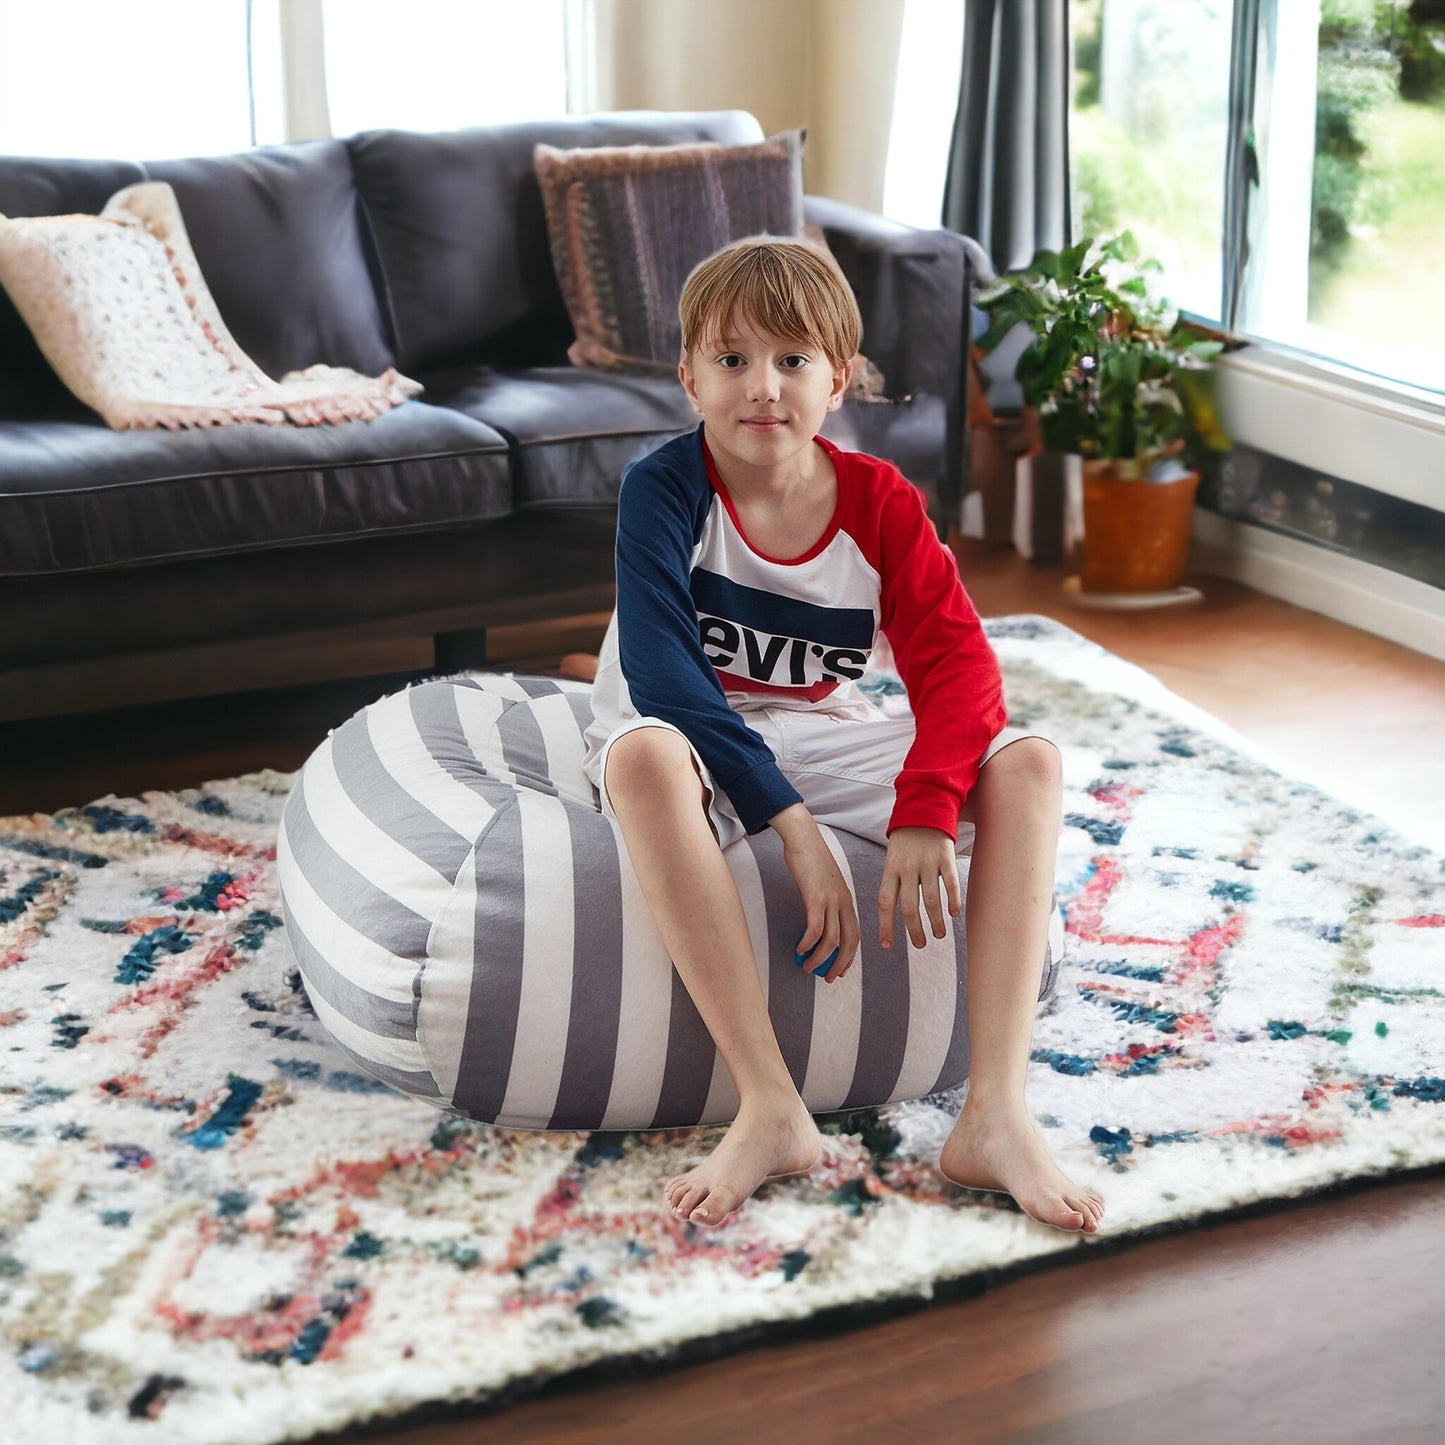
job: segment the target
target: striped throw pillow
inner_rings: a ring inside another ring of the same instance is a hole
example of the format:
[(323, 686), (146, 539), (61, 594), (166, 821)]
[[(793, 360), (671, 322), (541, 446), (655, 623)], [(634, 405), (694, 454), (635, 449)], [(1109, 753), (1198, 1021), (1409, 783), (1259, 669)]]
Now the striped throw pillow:
[(803, 227), (802, 130), (781, 133), (752, 145), (726, 146), (711, 142), (664, 146), (558, 148), (539, 143), (534, 149), (534, 166), (541, 189), (554, 268), (577, 337), (567, 353), (574, 364), (676, 375), (681, 343), (678, 304), (687, 275), (702, 260), (731, 241), (758, 234), (798, 237)]
[[(591, 720), (590, 684), (520, 676), (472, 673), (420, 683), (369, 706), (331, 734), (303, 766), (284, 809), (276, 856), (286, 929), (312, 1009), (339, 1048), (361, 1067), (404, 1093), (484, 1122), (515, 1128), (558, 1130), (674, 1128), (730, 1122), (740, 1103), (729, 1073), (669, 958), (615, 827), (583, 772), (584, 730)], [(835, 986), (826, 988), (792, 962), (806, 917), (776, 834), (764, 829), (724, 853), (743, 900), (761, 983), (784, 1058), (809, 1110), (824, 1113), (925, 1096), (964, 1081), (969, 1061), (963, 937), (950, 926), (947, 938), (884, 953), (865, 926), (860, 962)], [(865, 912), (877, 895), (886, 851), (876, 843), (824, 826), (824, 836)], [(1041, 1000), (1055, 990), (1061, 940), (1056, 934), (1042, 970)]]

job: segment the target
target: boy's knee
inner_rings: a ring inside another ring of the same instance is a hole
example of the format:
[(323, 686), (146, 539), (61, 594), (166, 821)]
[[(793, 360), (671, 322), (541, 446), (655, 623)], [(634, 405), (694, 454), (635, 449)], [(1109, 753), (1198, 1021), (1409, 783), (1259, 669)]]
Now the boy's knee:
[(1062, 780), (1062, 764), (1059, 749), (1045, 738), (1029, 737), (1012, 742), (998, 751), (983, 765), (982, 774), (991, 775), (992, 781), (1006, 781), (1011, 791), (1025, 786), (1046, 791), (1059, 790)]
[(606, 780), (610, 791), (619, 788), (632, 793), (640, 788), (665, 786), (690, 780), (702, 784), (686, 740), (670, 728), (648, 726), (635, 728), (616, 740), (609, 750), (606, 768)]

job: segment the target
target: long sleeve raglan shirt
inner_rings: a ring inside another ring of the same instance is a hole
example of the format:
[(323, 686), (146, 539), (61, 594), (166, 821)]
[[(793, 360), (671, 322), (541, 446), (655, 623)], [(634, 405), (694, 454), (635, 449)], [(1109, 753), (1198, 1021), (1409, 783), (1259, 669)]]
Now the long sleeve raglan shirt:
[(747, 710), (765, 706), (854, 711), (864, 695), (857, 689), (881, 633), (888, 640), (916, 722), (915, 738), (897, 778), (888, 831), (905, 826), (932, 827), (956, 839), (960, 809), (977, 780), (982, 753), (1006, 722), (998, 664), (948, 548), (938, 540), (919, 491), (891, 463), (817, 439), (833, 461), (838, 503), (827, 529), (806, 555), (786, 560), (765, 556), (748, 542), (698, 426), (632, 464), (624, 474), (619, 499), (616, 551), (617, 603), (600, 653), (586, 763), (593, 781), (602, 746), (618, 725), (639, 714), (671, 722), (691, 741), (750, 833), (760, 832), (779, 811), (802, 800), (762, 738), (745, 721)]

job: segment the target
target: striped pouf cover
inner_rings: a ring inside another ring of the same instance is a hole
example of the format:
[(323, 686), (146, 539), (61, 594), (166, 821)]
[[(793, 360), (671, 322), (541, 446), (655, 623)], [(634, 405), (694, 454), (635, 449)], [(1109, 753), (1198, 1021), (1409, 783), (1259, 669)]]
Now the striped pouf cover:
[[(479, 1121), (515, 1128), (564, 1130), (673, 1128), (730, 1123), (740, 1102), (730, 1075), (665, 950), (614, 823), (604, 816), (582, 766), (591, 687), (586, 683), (477, 672), (419, 683), (370, 705), (328, 736), (303, 766), (284, 809), (276, 857), (286, 930), (310, 1003), (334, 1042), (364, 1070), (405, 1093)], [(838, 984), (824, 986), (792, 961), (807, 919), (776, 833), (764, 829), (724, 853), (744, 904), (763, 991), (784, 1059), (809, 1110), (822, 1113), (916, 1098), (960, 1084), (968, 1073), (965, 951), (961, 929), (915, 950), (900, 927), (890, 953), (865, 922), (859, 961)], [(825, 826), (821, 829), (867, 920), (873, 917), (886, 850), (875, 843)], [(1051, 997), (1057, 980), (1062, 931), (1056, 913), (1039, 999)]]

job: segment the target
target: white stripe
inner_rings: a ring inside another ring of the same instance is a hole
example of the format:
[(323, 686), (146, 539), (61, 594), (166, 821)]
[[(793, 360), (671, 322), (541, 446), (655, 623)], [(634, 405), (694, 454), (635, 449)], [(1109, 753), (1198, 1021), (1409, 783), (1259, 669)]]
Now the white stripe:
[(546, 755), (547, 777), (558, 790), (558, 795), (566, 800), (580, 802), (591, 812), (593, 806), (591, 785), (582, 768), (586, 745), (572, 705), (565, 696), (558, 694), (537, 699), (532, 704), (530, 710), (541, 732)]
[(459, 687), (455, 691), (458, 713), (466, 741), (473, 754), (493, 777), (504, 783), (515, 785), (517, 775), (507, 767), (503, 747), (497, 735), (497, 723), (505, 710), (504, 699), (498, 692)]
[[(464, 838), (475, 841), (496, 810), (479, 794), (454, 778), (431, 756), (420, 734), (405, 690), (372, 704), (365, 714), (368, 731), (381, 765), (409, 795)], [(458, 696), (472, 689), (457, 689)]]
[[(514, 673), (499, 673), (483, 671), (475, 671), (465, 674), (471, 679), (481, 684), (483, 692), (499, 698), (510, 700), (530, 700), (530, 695), (524, 687), (516, 681)], [(470, 692), (477, 690), (469, 688), (464, 690)]]
[(428, 940), (428, 960), (422, 972), (417, 1020), (418, 1040), (426, 1064), (448, 1105), (455, 1099), (463, 1058), (475, 965), (476, 849), (472, 848), (459, 871), (452, 896), (438, 914)]
[(287, 918), (336, 972), (359, 988), (391, 1002), (410, 1003), (417, 962), (397, 956), (355, 930), (316, 893), (290, 846), (283, 820), (277, 835), (277, 871), (284, 879)]
[(564, 804), (547, 795), (520, 790), (517, 805), (522, 838), (521, 857), (517, 862), (525, 879), (522, 975), (513, 1055), (506, 1093), (499, 1115), (513, 1127), (546, 1128), (555, 1111), (566, 1054), (574, 962), (574, 919), (571, 841)]
[(601, 1129), (634, 1129), (653, 1120), (661, 1097), (670, 1022), (673, 967), (630, 862), (618, 824), (609, 817), (619, 857), (622, 922), (622, 969), (619, 1024), (615, 1070)]
[[(863, 1000), (862, 979), (863, 966), (861, 960), (842, 979), (831, 985), (817, 981), (809, 1062), (802, 1095), (812, 1112), (829, 1112), (842, 1108), (851, 1086), (856, 1069), (861, 1032)], [(819, 824), (819, 830), (852, 893), (854, 887), (849, 862), (831, 827)]]
[(340, 857), (380, 890), (403, 902), (409, 909), (432, 921), (451, 895), (451, 887), (432, 866), (409, 851), (357, 807), (339, 780), (329, 738), (307, 764), (302, 777), (305, 807), (317, 832)]
[[(906, 944), (909, 973), (910, 1003), (909, 1035), (898, 1085), (887, 1102), (921, 1097), (931, 1090), (947, 1057), (958, 999), (959, 966), (954, 928), (956, 922), (944, 908), (945, 939), (935, 939), (925, 912), (923, 919), (925, 947), (921, 950), (914, 949), (903, 928), (895, 929), (895, 948), (900, 938)], [(969, 858), (958, 857), (961, 897), (966, 898)]]

